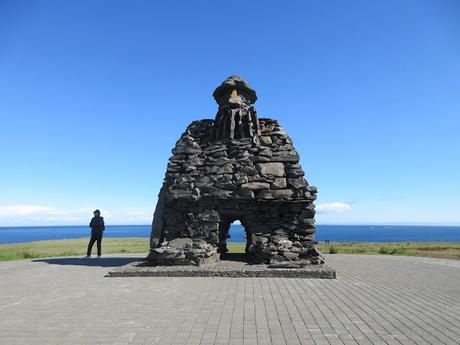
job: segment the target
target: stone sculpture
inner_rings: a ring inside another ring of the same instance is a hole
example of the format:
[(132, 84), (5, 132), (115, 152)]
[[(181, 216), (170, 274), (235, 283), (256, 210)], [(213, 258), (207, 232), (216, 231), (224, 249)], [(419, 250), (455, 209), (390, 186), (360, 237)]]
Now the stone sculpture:
[(221, 254), (227, 252), (226, 241), (230, 225), (238, 219), (244, 227), (247, 239), (246, 252), (251, 262), (270, 264), (274, 267), (282, 267), (289, 263), (301, 265), (324, 263), (324, 259), (315, 248), (314, 234), (315, 230), (314, 218), (315, 212), (313, 202), (316, 198), (317, 189), (306, 182), (299, 161), (299, 156), (286, 132), (276, 120), (259, 118), (252, 104), (257, 100), (256, 92), (243, 80), (236, 76), (231, 76), (214, 91), (213, 95), (219, 107), (215, 120), (202, 120), (191, 123), (176, 144), (169, 162), (153, 219), (149, 259), (153, 264), (198, 265), (218, 260)]

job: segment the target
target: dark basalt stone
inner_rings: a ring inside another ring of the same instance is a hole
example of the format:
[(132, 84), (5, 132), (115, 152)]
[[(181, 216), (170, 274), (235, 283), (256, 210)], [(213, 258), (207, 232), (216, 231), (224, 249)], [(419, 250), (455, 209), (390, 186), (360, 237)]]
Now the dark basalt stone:
[(324, 262), (323, 256), (314, 248), (314, 202), (317, 190), (305, 181), (303, 171), (299, 163), (299, 156), (285, 130), (276, 120), (257, 117), (253, 104), (257, 99), (255, 91), (241, 78), (232, 75), (213, 92), (219, 107), (215, 120), (202, 120), (191, 123), (176, 144), (168, 165), (153, 220), (149, 259), (152, 264), (181, 265), (199, 265), (219, 260), (220, 254), (227, 252), (226, 241), (231, 223), (238, 219), (245, 228), (247, 240), (246, 252), (251, 262), (269, 264), (273, 267), (295, 267), (289, 262), (320, 264)]

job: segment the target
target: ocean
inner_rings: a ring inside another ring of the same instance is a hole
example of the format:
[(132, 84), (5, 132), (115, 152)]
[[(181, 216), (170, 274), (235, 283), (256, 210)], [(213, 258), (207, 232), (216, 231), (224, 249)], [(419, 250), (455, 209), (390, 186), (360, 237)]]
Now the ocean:
[[(393, 226), (371, 225), (317, 225), (316, 240), (321, 241), (327, 240), (337, 242), (456, 242), (460, 242), (460, 226)], [(88, 226), (45, 226), (43, 227), (0, 227), (0, 244), (26, 242), (43, 240), (66, 239), (88, 237), (90, 233)], [(107, 225), (104, 234), (105, 237), (150, 237), (150, 225)], [(231, 225), (229, 242), (245, 242), (244, 228), (240, 225)]]

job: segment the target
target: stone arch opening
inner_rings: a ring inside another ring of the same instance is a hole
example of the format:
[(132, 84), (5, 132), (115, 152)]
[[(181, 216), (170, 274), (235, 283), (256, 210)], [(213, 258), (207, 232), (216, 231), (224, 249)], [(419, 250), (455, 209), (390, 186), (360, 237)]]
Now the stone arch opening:
[(245, 221), (240, 217), (236, 216), (222, 215), (221, 220), (219, 224), (219, 242), (218, 247), (219, 253), (223, 256), (229, 255), (229, 251), (227, 245), (227, 240), (231, 238), (230, 235), (230, 231), (232, 224), (239, 221), (242, 227), (244, 232), (245, 242), (245, 252), (243, 256), (239, 255), (239, 257), (246, 257), (248, 254), (249, 248), (251, 244), (251, 236), (250, 231)]

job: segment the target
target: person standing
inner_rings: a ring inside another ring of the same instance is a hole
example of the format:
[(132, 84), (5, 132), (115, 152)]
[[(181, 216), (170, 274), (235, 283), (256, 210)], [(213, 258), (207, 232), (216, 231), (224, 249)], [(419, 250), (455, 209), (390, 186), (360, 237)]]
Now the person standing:
[(92, 248), (95, 242), (97, 242), (97, 258), (101, 258), (101, 248), (103, 233), (105, 229), (104, 219), (101, 217), (101, 213), (98, 209), (93, 212), (94, 216), (91, 220), (89, 225), (91, 229), (91, 237), (88, 245), (87, 254), (85, 259), (90, 259), (91, 255)]

